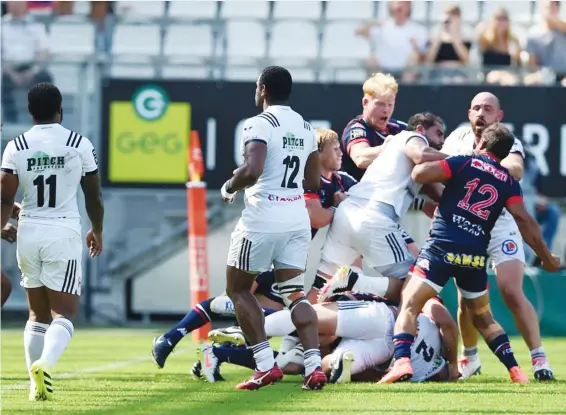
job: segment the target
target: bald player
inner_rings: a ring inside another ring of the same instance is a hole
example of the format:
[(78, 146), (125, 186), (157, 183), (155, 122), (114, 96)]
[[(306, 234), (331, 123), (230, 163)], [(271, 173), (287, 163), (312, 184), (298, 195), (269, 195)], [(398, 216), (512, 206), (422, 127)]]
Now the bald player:
[[(504, 209), (491, 233), (491, 239), (488, 249), (496, 275), (498, 287), (504, 300), (514, 317), (517, 326), (530, 350), (533, 369), (535, 379), (541, 381), (554, 380), (553, 373), (541, 343), (540, 332), (537, 314), (522, 290), (525, 260), (522, 237), (512, 216)], [(497, 97), (489, 92), (481, 92), (473, 98), (467, 114), (472, 127), (461, 127), (452, 132), (446, 139), (441, 151), (449, 155), (471, 155), (475, 147), (479, 143), (482, 132), (489, 126), (502, 120), (504, 115)], [(459, 294), (458, 322), (462, 338), (464, 355), (460, 360), (460, 372), (465, 378), (481, 372), (481, 364), (477, 351), (478, 334), (472, 324), (471, 316), (463, 304), (461, 295)], [(525, 153), (521, 141), (516, 138), (509, 154), (500, 164), (508, 170), (519, 181), (523, 174)]]

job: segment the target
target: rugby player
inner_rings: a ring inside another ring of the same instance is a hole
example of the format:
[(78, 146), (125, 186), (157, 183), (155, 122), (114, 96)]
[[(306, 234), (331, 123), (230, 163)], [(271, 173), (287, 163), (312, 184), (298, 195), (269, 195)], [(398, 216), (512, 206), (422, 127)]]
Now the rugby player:
[(327, 275), (334, 275), (321, 291), (319, 301), (323, 301), (327, 298), (353, 289), (337, 272), (341, 265), (352, 265), (361, 256), (384, 277), (372, 278), (372, 288), (357, 287), (357, 292), (368, 292), (394, 300), (398, 300), (403, 282), (414, 260), (404, 241), (398, 223), (406, 213), (422, 186), (411, 179), (411, 173), (414, 166), (423, 162), (442, 159), (446, 156), (434, 148), (441, 148), (443, 141), (443, 120), (431, 113), (420, 113), (411, 117), (408, 124), (408, 129), (392, 137), (384, 147), (382, 155), (369, 166), (361, 181), (350, 189), (349, 196), (337, 209), (323, 248), (320, 263), (318, 269)]
[(287, 104), (292, 88), (292, 79), (290, 73), (282, 67), (272, 66), (263, 70), (256, 83), (256, 104), (264, 112), (245, 121), (242, 143), (244, 164), (234, 171), (234, 176), (221, 187), (221, 195), (226, 202), (232, 203), (238, 191), (245, 189), (245, 206), (241, 218), (232, 234), (227, 264), (227, 292), (234, 305), (238, 321), (251, 345), (257, 369), (252, 377), (236, 386), (237, 389), (257, 389), (281, 380), (284, 375), (275, 362), (272, 351), (265, 334), (263, 313), (251, 291), (256, 274), (270, 270), (273, 265), (279, 291), (286, 306), (290, 310), (301, 341), (305, 349), (305, 373), (303, 389), (321, 389), (328, 381), (321, 368), (321, 359), (318, 343), (316, 314), (306, 298), (304, 290), (304, 276), (311, 239), (310, 222), (303, 194), (303, 178), (305, 188), (315, 190), (319, 188), (320, 168), (317, 141), (312, 127)]
[[(3, 271), (0, 271), (1, 277), (1, 283), (0, 290), (1, 302), (0, 307), (3, 307), (10, 295), (12, 290), (12, 285), (10, 280)], [(10, 243), (14, 243), (17, 238), (17, 226), (11, 223), (7, 223), (5, 227), (1, 230), (1, 238), (5, 240)], [(14, 205), (11, 218), (17, 220), (19, 215), (20, 210), (20, 206), (18, 203), (14, 203)]]
[[(539, 381), (552, 380), (554, 376), (541, 343), (539, 322), (536, 311), (523, 292), (523, 284), (525, 257), (522, 238), (513, 217), (504, 209), (492, 232), (492, 236), (488, 249), (495, 271), (497, 283), (502, 296), (513, 315), (518, 329), (522, 335), (530, 351), (534, 376)], [(498, 98), (489, 92), (481, 92), (473, 98), (467, 114), (472, 127), (460, 127), (448, 136), (442, 149), (444, 153), (451, 155), (472, 154), (474, 148), (479, 142), (482, 132), (489, 126), (502, 120), (503, 115)], [(464, 378), (480, 372), (481, 366), (477, 348), (478, 334), (472, 323), (472, 318), (463, 305), (463, 297), (459, 295), (458, 321), (463, 343), (463, 357), (460, 361), (460, 371)], [(525, 155), (521, 141), (515, 138), (509, 155), (500, 162), (502, 166), (506, 167), (515, 179), (520, 180), (523, 173)]]
[(62, 355), (70, 341), (74, 331), (72, 320), (78, 311), (82, 276), (82, 252), (81, 219), (77, 203), (77, 192), (79, 184), (84, 192), (86, 209), (92, 225), (86, 236), (90, 257), (98, 256), (102, 250), (103, 204), (101, 196), (96, 153), (89, 139), (62, 126), (62, 97), (58, 88), (49, 83), (39, 83), (31, 88), (28, 94), (28, 108), (33, 120), (33, 127), (7, 144), (1, 164), (1, 228), (5, 226), (11, 216), (16, 192), (21, 187), (24, 195), (19, 216), (17, 258), (21, 274), (21, 284), (26, 290), (29, 307), (29, 318), (24, 331), (24, 346), (27, 365), (31, 379), (30, 400), (51, 400), (53, 396), (53, 383), (51, 369)]
[(525, 208), (519, 184), (499, 162), (507, 157), (514, 143), (514, 136), (504, 125), (496, 123), (484, 130), (474, 156), (455, 156), (444, 160), (427, 163), (414, 167), (412, 176), (415, 181), (422, 184), (446, 182), (445, 188), (432, 224), (429, 238), (421, 250), (411, 273), (412, 277), (403, 290), (403, 300), (394, 331), (395, 361), (392, 369), (379, 382), (388, 383), (410, 379), (414, 373), (410, 360), (411, 352), (417, 329), (416, 324), (417, 316), (427, 300), (437, 295), (452, 276), (464, 300), (465, 305), (473, 317), (472, 322), (493, 352), (508, 370), (513, 383), (529, 383), (528, 378), (515, 359), (508, 337), (501, 326), (494, 319), (489, 306), (486, 265), (487, 253), (491, 231), (505, 206), (516, 221), (522, 236), (543, 261), (543, 266), (547, 271), (554, 272), (559, 268), (560, 260), (551, 254), (543, 239), (538, 225)]

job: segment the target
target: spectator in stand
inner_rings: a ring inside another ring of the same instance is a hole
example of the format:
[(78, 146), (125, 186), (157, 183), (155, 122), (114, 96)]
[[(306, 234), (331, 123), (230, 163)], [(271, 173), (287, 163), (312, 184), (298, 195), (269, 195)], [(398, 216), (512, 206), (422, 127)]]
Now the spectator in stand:
[(355, 34), (368, 38), (370, 43), (373, 55), (368, 59), (368, 68), (372, 73), (376, 70), (390, 73), (396, 77), (401, 78), (407, 66), (417, 65), (423, 61), (425, 55), (428, 38), (425, 27), (410, 20), (411, 10), (411, 1), (392, 1), (388, 3), (390, 17), (382, 22), (372, 22), (360, 27)]
[(535, 84), (545, 83), (544, 71), (540, 71), (541, 67), (547, 67), (552, 69), (556, 74), (556, 81), (566, 87), (566, 22), (559, 18), (560, 1), (551, 1), (545, 0), (539, 2), (539, 7), (541, 20), (539, 24), (530, 29), (527, 41), (527, 51), (529, 55), (529, 66), (537, 71), (529, 74), (525, 77), (525, 83), (530, 85)]
[(470, 77), (464, 68), (469, 63), (473, 34), (473, 29), (467, 25), (463, 25), (461, 19), (461, 9), (457, 6), (451, 5), (446, 7), (443, 23), (433, 29), (431, 36), (431, 44), (427, 56), (427, 63), (435, 64), (436, 68), (432, 72), (432, 80), (448, 83), (460, 83), (468, 81)]
[[(486, 73), (486, 83), (505, 85), (509, 86), (518, 84), (519, 78), (517, 74), (505, 69), (505, 67), (516, 67), (520, 66), (521, 45), (518, 39), (512, 34), (508, 11), (504, 8), (500, 8), (493, 13), (489, 22), (481, 22), (477, 27), (476, 31), (478, 44), (482, 59), (482, 64), (488, 67)], [(500, 67), (502, 68), (492, 69), (494, 67)]]
[(41, 82), (51, 82), (51, 77), (46, 69), (49, 57), (48, 46), (48, 40), (44, 24), (35, 22), (32, 17), (28, 14), (26, 2), (20, 1), (11, 1), (7, 3), (7, 13), (2, 19), (2, 84), (3, 122), (17, 122), (18, 114), (13, 92), (18, 88), (26, 89), (32, 85)]

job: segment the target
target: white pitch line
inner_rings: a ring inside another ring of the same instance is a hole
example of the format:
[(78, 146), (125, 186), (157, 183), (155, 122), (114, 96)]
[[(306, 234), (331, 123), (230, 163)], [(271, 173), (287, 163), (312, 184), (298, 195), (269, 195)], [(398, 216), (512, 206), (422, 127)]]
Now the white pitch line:
[[(137, 363), (153, 360), (152, 356), (141, 356), (130, 360), (117, 362), (99, 366), (91, 367), (76, 371), (59, 374), (53, 376), (54, 380), (67, 379), (74, 378), (86, 374), (118, 369)], [(2, 387), (1, 391), (3, 392), (27, 389), (30, 387), (29, 382), (25, 383), (10, 385), (6, 387)], [(177, 355), (182, 354), (187, 352), (191, 349), (183, 349), (174, 352)]]

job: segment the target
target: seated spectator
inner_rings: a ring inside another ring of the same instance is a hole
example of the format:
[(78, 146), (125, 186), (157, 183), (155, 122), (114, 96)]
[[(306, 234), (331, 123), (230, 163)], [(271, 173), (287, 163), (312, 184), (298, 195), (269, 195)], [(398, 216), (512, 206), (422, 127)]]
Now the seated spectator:
[[(477, 40), (481, 55), (483, 65), (489, 67), (501, 67), (520, 66), (520, 60), (521, 48), (519, 40), (515, 37), (511, 31), (509, 16), (506, 8), (500, 8), (494, 12), (489, 22), (482, 22), (477, 27)], [(503, 68), (491, 70), (487, 67), (486, 82), (494, 84), (507, 85), (516, 85), (520, 79), (517, 74)]]
[(28, 15), (26, 2), (18, 1), (7, 2), (7, 13), (2, 19), (2, 85), (3, 121), (10, 122), (17, 122), (18, 115), (14, 95), (15, 88), (27, 88), (34, 84), (41, 82), (51, 82), (51, 77), (45, 68), (49, 57), (46, 31), (44, 25), (36, 22)]
[(393, 1), (388, 3), (390, 17), (382, 22), (372, 22), (358, 29), (356, 33), (369, 39), (373, 55), (369, 58), (368, 65), (371, 72), (377, 70), (391, 73), (397, 77), (401, 77), (406, 67), (421, 63), (426, 52), (427, 34), (425, 27), (410, 20), (411, 8), (411, 1)]
[(552, 69), (556, 74), (556, 81), (566, 87), (566, 22), (560, 19), (559, 15), (560, 1), (539, 1), (540, 14), (541, 20), (539, 24), (531, 28), (527, 40), (527, 51), (529, 55), (529, 66), (537, 71), (525, 76), (525, 83), (530, 85), (545, 83), (545, 72), (541, 71), (541, 67), (547, 67)]
[(443, 23), (432, 30), (431, 37), (431, 42), (427, 57), (427, 62), (435, 65), (437, 69), (432, 71), (432, 79), (436, 81), (459, 83), (468, 81), (471, 78), (463, 68), (469, 63), (473, 34), (473, 29), (467, 25), (463, 25), (461, 19), (461, 9), (457, 6), (452, 5), (446, 8)]

